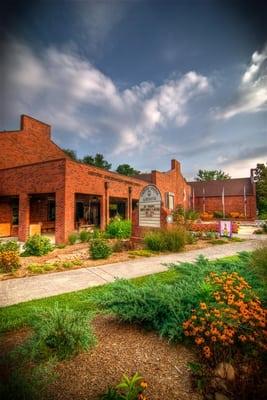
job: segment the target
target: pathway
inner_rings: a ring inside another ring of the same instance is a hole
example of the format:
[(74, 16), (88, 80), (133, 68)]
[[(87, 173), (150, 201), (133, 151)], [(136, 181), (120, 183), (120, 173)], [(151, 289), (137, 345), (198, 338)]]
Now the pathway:
[(0, 282), (0, 307), (6, 306), (35, 299), (38, 299), (75, 291), (112, 282), (117, 278), (133, 278), (166, 271), (169, 268), (163, 264), (189, 261), (193, 261), (201, 254), (210, 259), (214, 259), (235, 254), (241, 251), (248, 251), (252, 250), (256, 247), (258, 242), (255, 240), (251, 240), (244, 242), (239, 242), (223, 245), (212, 246), (212, 247), (181, 253), (174, 253), (160, 256), (104, 265), (95, 267), (84, 268), (68, 271), (22, 278), (12, 279)]

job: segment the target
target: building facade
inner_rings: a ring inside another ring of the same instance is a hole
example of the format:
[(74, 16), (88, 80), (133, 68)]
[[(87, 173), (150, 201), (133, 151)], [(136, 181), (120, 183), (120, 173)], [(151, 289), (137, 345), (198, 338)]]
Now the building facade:
[(140, 194), (144, 187), (150, 183), (155, 184), (160, 191), (162, 199), (162, 208), (170, 211), (178, 205), (182, 205), (186, 208), (190, 207), (191, 195), (191, 188), (181, 174), (180, 163), (175, 160), (171, 160), (171, 168), (168, 172), (153, 171), (149, 174), (145, 174), (132, 178), (113, 172), (80, 163), (72, 160), (51, 139), (51, 126), (23, 114), (21, 118), (21, 126), (19, 131), (4, 131), (0, 133), (0, 236), (18, 236), (19, 240), (25, 241), (30, 234), (32, 226), (39, 224), (42, 232), (55, 232), (55, 243), (62, 243), (66, 241), (69, 234), (80, 227), (97, 226), (104, 229), (112, 217), (119, 214), (126, 218), (131, 219), (138, 202)]
[(218, 211), (227, 216), (231, 213), (238, 213), (242, 219), (256, 219), (256, 189), (252, 171), (250, 178), (241, 178), (225, 180), (219, 180), (203, 182), (189, 182), (191, 188), (192, 208), (202, 213), (206, 212), (211, 213)]

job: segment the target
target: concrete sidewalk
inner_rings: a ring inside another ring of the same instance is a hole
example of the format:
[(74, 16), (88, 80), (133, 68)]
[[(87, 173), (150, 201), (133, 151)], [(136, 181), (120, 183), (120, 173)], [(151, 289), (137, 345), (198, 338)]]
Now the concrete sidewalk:
[(241, 251), (249, 251), (254, 249), (258, 243), (255, 239), (250, 241), (213, 246), (208, 248), (181, 253), (175, 253), (154, 257), (118, 263), (108, 264), (101, 266), (87, 268), (83, 268), (69, 271), (29, 277), (6, 280), (0, 282), (0, 307), (6, 306), (35, 299), (38, 299), (75, 291), (112, 282), (117, 278), (133, 278), (166, 271), (168, 268), (165, 264), (189, 261), (193, 261), (201, 254), (210, 259), (214, 259), (235, 254)]

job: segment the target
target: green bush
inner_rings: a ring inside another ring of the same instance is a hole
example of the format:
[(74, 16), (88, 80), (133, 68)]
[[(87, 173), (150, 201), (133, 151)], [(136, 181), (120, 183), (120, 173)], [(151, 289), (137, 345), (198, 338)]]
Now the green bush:
[(263, 281), (266, 286), (267, 284), (267, 244), (264, 244), (257, 249), (252, 253), (250, 265), (253, 270), (257, 276), (259, 276)]
[[(47, 398), (46, 395), (47, 395), (46, 390), (49, 385), (54, 382), (57, 376), (55, 372), (55, 365), (51, 362), (46, 363), (38, 365), (34, 367), (29, 368), (25, 368), (25, 364), (20, 366), (8, 376), (8, 378), (4, 383), (0, 385), (0, 398), (7, 400), (39, 400)], [(7, 365), (7, 370), (11, 368)]]
[(68, 242), (70, 245), (74, 245), (78, 240), (79, 239), (79, 235), (75, 232), (71, 233), (68, 236)]
[(180, 229), (176, 228), (178, 229), (152, 231), (146, 234), (144, 238), (144, 241), (147, 248), (153, 251), (168, 251), (173, 252), (180, 251), (185, 245), (188, 239), (188, 235), (186, 231), (180, 227)]
[(132, 224), (130, 220), (125, 220), (118, 218), (114, 218), (108, 225), (106, 230), (109, 236), (112, 238), (126, 239), (131, 237), (132, 229)]
[(2, 272), (7, 273), (11, 272), (16, 269), (20, 266), (19, 258), (19, 254), (18, 251), (12, 250), (7, 250), (5, 251), (1, 251), (0, 254), (0, 268)]
[(26, 256), (41, 256), (46, 254), (53, 250), (53, 247), (49, 238), (36, 234), (30, 237), (29, 237), (23, 247), (24, 251), (23, 255)]
[(213, 214), (214, 218), (222, 219), (223, 217), (223, 212), (221, 211), (214, 211)]
[(79, 235), (80, 241), (84, 243), (84, 242), (88, 242), (90, 240), (91, 236), (90, 232), (86, 231), (87, 230), (82, 230)]
[(246, 280), (261, 299), (263, 303), (266, 302), (266, 290), (261, 279), (255, 275), (252, 269), (248, 267), (251, 259), (250, 253), (243, 252), (234, 258), (210, 261), (201, 256), (193, 263), (184, 263), (172, 266), (173, 272), (177, 271), (177, 278), (168, 283), (168, 282), (161, 283), (152, 277), (147, 281), (139, 286), (130, 281), (122, 280), (117, 281), (111, 286), (111, 291), (96, 300), (103, 308), (116, 315), (123, 321), (140, 324), (144, 327), (158, 331), (161, 335), (165, 336), (172, 340), (177, 340), (183, 338), (183, 329), (182, 325), (188, 318), (191, 314), (192, 310), (196, 308), (200, 302), (212, 302), (213, 286), (204, 280), (213, 271), (218, 273), (227, 272), (237, 272)]
[(92, 259), (105, 259), (109, 257), (112, 253), (112, 249), (111, 247), (106, 240), (102, 239), (93, 239), (90, 246), (90, 254)]
[(51, 359), (51, 357), (55, 357), (60, 360), (66, 359), (76, 354), (93, 346), (96, 342), (95, 337), (89, 324), (88, 316), (85, 312), (81, 312), (67, 308), (60, 308), (57, 303), (53, 308), (46, 311), (47, 312), (42, 311), (38, 313), (38, 317), (33, 322), (34, 335), (19, 348), (18, 352), (28, 359), (35, 360), (42, 360)]
[(19, 252), (19, 244), (17, 242), (13, 241), (8, 241), (6, 242), (0, 242), (0, 252), (8, 251), (12, 251)]

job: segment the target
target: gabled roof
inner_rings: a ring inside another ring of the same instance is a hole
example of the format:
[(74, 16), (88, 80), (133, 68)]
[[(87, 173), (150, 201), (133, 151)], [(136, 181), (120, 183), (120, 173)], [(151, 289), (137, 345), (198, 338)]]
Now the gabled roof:
[(225, 196), (244, 196), (244, 187), (246, 195), (253, 195), (253, 184), (250, 178), (237, 178), (235, 179), (224, 180), (202, 181), (188, 182), (193, 191), (194, 188), (194, 193), (196, 197), (203, 197), (203, 189), (205, 193), (205, 197), (214, 197), (221, 196), (224, 188)]

